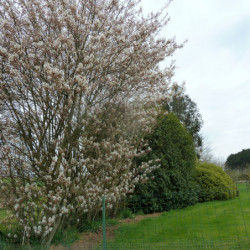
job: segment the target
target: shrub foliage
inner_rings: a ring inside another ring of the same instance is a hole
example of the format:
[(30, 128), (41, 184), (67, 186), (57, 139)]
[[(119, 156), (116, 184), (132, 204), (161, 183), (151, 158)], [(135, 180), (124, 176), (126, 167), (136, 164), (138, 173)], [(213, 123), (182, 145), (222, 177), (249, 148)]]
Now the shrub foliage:
[[(147, 213), (159, 211), (166, 211), (172, 209), (184, 207), (193, 204), (197, 202), (197, 195), (194, 181), (195, 152), (192, 137), (178, 119), (176, 115), (169, 113), (171, 114), (162, 114), (158, 117), (157, 124), (151, 134), (146, 138), (149, 142), (152, 151), (138, 162), (147, 160), (154, 160), (159, 159), (161, 166), (148, 175), (149, 179), (147, 183), (143, 183), (137, 184), (131, 203), (134, 207), (137, 203), (144, 213)], [(136, 207), (132, 208), (136, 211)]]
[(196, 180), (199, 186), (199, 201), (204, 202), (204, 201), (219, 200), (224, 200), (228, 199), (233, 198), (237, 195), (237, 190), (236, 186), (230, 176), (224, 172), (222, 168), (214, 164), (208, 163), (200, 163), (196, 168)]

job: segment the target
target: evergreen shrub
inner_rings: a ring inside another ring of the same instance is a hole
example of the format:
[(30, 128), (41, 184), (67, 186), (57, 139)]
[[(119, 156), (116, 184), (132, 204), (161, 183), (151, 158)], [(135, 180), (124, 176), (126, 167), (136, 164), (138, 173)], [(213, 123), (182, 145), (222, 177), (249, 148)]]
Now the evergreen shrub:
[(214, 164), (208, 163), (199, 163), (197, 167), (196, 168), (196, 180), (198, 184), (199, 188), (199, 192), (198, 193), (200, 202), (216, 200), (225, 200), (233, 198), (238, 195), (237, 194), (237, 189), (235, 184), (229, 175), (224, 172), (222, 168)]
[(196, 186), (196, 184), (194, 180), (196, 156), (192, 136), (187, 131), (183, 124), (179, 120), (176, 115), (171, 113), (159, 115), (156, 126), (151, 134), (146, 137), (152, 150), (149, 154), (138, 161), (138, 165), (143, 161), (159, 159), (161, 166), (153, 171), (149, 176), (147, 183), (141, 183), (136, 186), (135, 191), (128, 205), (133, 212), (141, 210), (145, 213), (159, 212), (188, 206), (194, 204), (198, 201)]

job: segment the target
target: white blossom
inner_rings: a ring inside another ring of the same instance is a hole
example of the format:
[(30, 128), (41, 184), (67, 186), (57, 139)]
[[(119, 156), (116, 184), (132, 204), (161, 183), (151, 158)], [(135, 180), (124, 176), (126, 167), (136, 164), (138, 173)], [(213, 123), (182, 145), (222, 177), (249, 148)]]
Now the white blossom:
[[(173, 72), (173, 65), (161, 71), (158, 64), (167, 56), (171, 56), (175, 50), (180, 47), (174, 40), (160, 39), (157, 36), (167, 20), (156, 14), (144, 19), (136, 6), (136, 1), (125, 1), (127, 5), (122, 5), (122, 1), (103, 1), (81, 0), (77, 1), (45, 0), (22, 0), (10, 6), (7, 1), (1, 1), (1, 11), (6, 18), (0, 20), (0, 157), (0, 168), (12, 181), (0, 185), (0, 192), (5, 198), (7, 207), (12, 211), (23, 233), (20, 237), (28, 242), (32, 236), (37, 238), (45, 245), (53, 234), (57, 223), (66, 223), (73, 218), (80, 218), (87, 212), (89, 218), (93, 218), (96, 211), (100, 211), (102, 196), (107, 195), (107, 209), (112, 209), (128, 192), (132, 192), (137, 182), (147, 179), (147, 174), (159, 165), (155, 162), (147, 162), (135, 167), (133, 159), (148, 153), (146, 141), (137, 139), (150, 132), (155, 121), (159, 104), (167, 95), (170, 99), (171, 79)], [(92, 12), (85, 6), (91, 6)]]

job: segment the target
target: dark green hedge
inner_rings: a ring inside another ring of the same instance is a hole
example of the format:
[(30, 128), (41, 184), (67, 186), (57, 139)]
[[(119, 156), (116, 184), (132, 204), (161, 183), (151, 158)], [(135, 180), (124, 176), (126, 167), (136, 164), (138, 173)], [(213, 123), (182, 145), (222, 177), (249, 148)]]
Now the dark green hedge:
[(236, 186), (230, 176), (224, 172), (222, 168), (214, 164), (206, 163), (200, 163), (196, 168), (196, 180), (199, 186), (199, 194), (198, 192), (200, 202), (215, 200), (224, 200), (228, 199), (233, 198), (237, 195), (237, 190)]
[(192, 137), (174, 114), (163, 114), (158, 117), (156, 126), (151, 134), (146, 137), (152, 150), (146, 157), (140, 159), (137, 163), (139, 164), (143, 161), (158, 159), (160, 159), (161, 167), (153, 171), (149, 176), (149, 178), (155, 177), (151, 179), (146, 183), (137, 185), (133, 196), (128, 206), (135, 211), (141, 210), (145, 213), (165, 211), (177, 208), (181, 208), (196, 203), (198, 199), (197, 194), (196, 185), (194, 181), (194, 172), (196, 157)]

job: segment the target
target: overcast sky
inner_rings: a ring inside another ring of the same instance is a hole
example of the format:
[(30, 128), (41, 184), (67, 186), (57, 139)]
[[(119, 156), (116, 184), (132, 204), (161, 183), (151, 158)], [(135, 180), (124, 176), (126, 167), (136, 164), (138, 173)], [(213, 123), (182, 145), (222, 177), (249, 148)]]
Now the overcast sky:
[[(214, 156), (225, 160), (232, 153), (237, 153), (243, 149), (250, 148), (250, 33), (250, 0), (174, 0), (169, 6), (168, 11), (171, 21), (161, 34), (167, 38), (175, 36), (178, 42), (188, 40), (183, 49), (179, 50), (174, 57), (176, 63), (175, 80), (181, 83), (186, 81), (186, 90), (189, 95), (197, 104), (204, 121), (202, 132), (213, 151)], [(155, 11), (158, 10), (168, 2), (167, 0), (142, 0), (142, 6), (145, 12)]]

